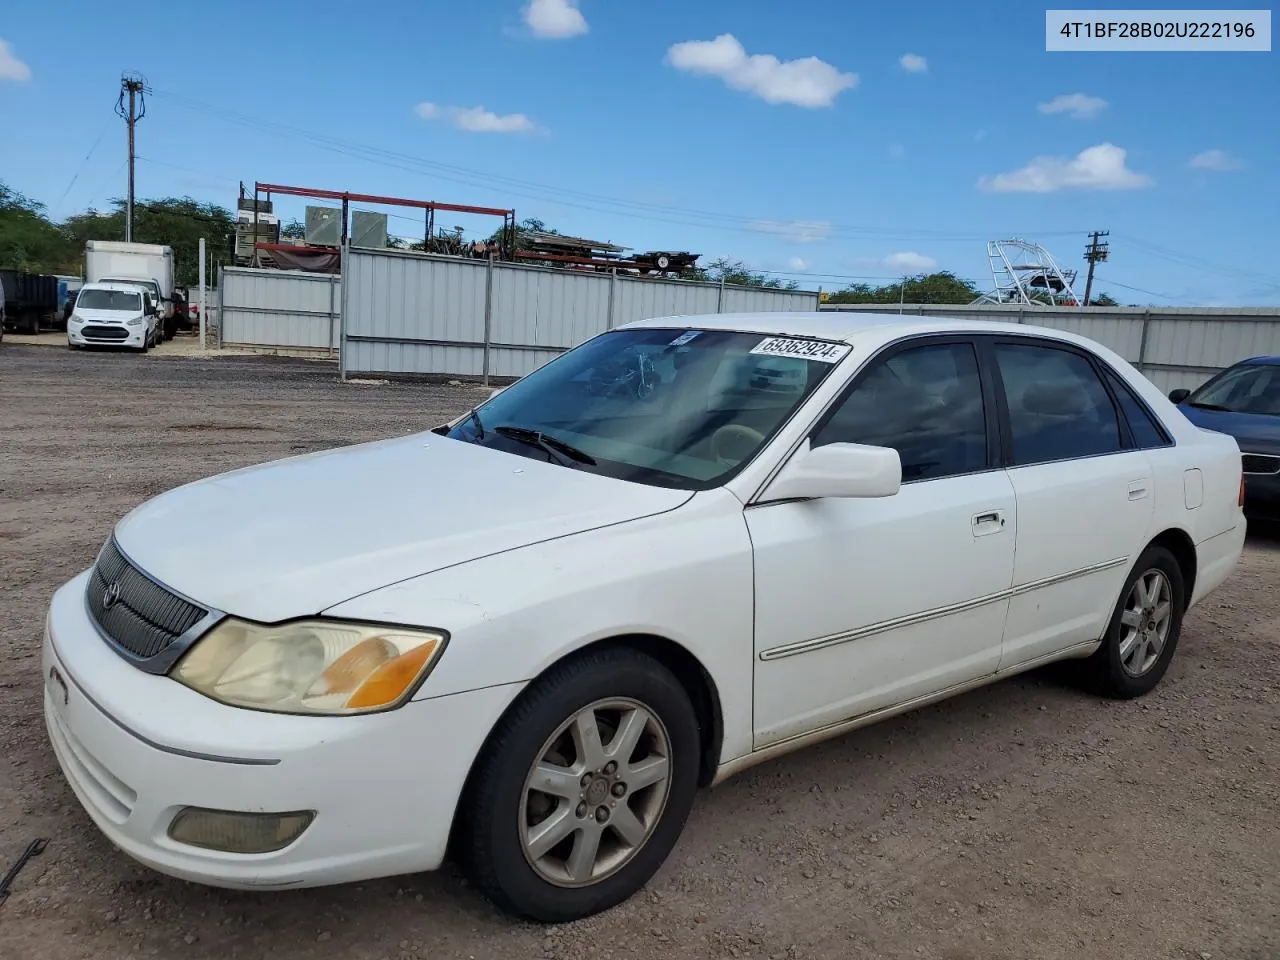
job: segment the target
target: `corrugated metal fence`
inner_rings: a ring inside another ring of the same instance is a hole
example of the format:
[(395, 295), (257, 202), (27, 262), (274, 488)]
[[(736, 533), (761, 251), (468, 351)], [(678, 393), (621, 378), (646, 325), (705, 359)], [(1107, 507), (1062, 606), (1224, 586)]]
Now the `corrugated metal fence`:
[(284, 354), (335, 356), (339, 348), (341, 283), (337, 276), (284, 270), (225, 267), (220, 272), (219, 345), (256, 348)]
[(633, 320), (674, 315), (758, 311), (814, 311), (817, 306), (817, 293), (736, 287), (686, 281), (666, 281), (398, 252), (349, 249), (345, 255), (342, 348), (343, 373), (418, 373), (511, 378), (523, 376), (555, 356), (597, 334)]
[(890, 305), (824, 305), (822, 309), (990, 320), (1025, 323), (1068, 331), (1098, 341), (1124, 357), (1164, 391), (1181, 387), (1194, 388), (1225, 367), (1252, 356), (1280, 353), (1280, 308), (1059, 308), (985, 304), (959, 305)]

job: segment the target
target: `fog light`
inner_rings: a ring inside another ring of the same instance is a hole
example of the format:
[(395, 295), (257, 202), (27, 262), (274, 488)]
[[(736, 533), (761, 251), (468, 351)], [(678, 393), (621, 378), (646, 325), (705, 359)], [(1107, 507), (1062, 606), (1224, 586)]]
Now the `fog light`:
[(168, 830), (169, 837), (179, 843), (217, 851), (242, 854), (260, 854), (278, 851), (292, 843), (304, 832), (314, 819), (315, 811), (305, 811), (270, 814), (222, 811), (187, 806), (178, 812)]

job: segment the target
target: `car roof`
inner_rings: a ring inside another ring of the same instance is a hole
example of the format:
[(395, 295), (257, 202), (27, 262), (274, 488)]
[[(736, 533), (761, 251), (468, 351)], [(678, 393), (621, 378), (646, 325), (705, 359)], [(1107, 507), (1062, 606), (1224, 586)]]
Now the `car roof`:
[(102, 281), (84, 284), (80, 289), (82, 293), (85, 290), (106, 290), (128, 292), (136, 292), (141, 281), (126, 281), (122, 280), (118, 281)]
[(1250, 358), (1240, 361), (1238, 365), (1280, 365), (1280, 355), (1263, 355)]
[(848, 311), (824, 311), (820, 312), (785, 312), (729, 313), (665, 317), (637, 321), (618, 327), (624, 329), (673, 327), (748, 332), (767, 335), (812, 338), (853, 344), (868, 339), (881, 340), (928, 333), (999, 333), (1030, 334), (1093, 347), (1099, 346), (1091, 341), (1065, 331), (1035, 325), (970, 319)]

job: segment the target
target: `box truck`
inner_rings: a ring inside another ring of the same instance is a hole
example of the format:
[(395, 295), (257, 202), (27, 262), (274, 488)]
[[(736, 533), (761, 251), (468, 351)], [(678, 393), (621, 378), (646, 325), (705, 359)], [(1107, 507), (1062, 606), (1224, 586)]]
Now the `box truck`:
[(174, 314), (174, 257), (172, 247), (165, 245), (90, 240), (86, 243), (84, 283), (119, 282), (138, 283), (151, 290), (154, 299), (159, 303), (166, 339), (172, 338), (175, 327)]

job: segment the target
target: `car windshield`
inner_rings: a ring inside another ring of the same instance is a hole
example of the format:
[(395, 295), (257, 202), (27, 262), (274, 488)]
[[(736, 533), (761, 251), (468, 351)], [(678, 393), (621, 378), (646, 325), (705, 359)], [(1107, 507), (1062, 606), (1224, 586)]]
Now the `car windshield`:
[(96, 289), (85, 289), (80, 294), (76, 305), (78, 309), (87, 310), (93, 310), (139, 312), (141, 308), (141, 293), (118, 290)]
[(1240, 366), (1227, 371), (1192, 394), (1187, 401), (1191, 405), (1225, 410), (1230, 412), (1280, 416), (1280, 365), (1262, 364)]
[(803, 338), (774, 337), (753, 333), (672, 328), (647, 328), (604, 333), (536, 370), (486, 402), (446, 433), (452, 437), (635, 482), (685, 489), (708, 489), (721, 484), (748, 463), (849, 350), (846, 344)]

